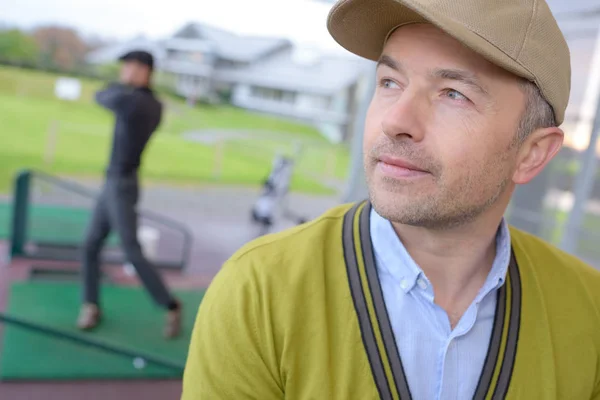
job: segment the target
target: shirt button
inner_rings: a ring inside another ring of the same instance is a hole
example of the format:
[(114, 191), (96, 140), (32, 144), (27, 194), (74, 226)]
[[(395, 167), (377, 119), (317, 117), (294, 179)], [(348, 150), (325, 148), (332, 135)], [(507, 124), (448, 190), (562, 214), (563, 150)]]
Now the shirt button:
[(402, 279), (400, 286), (403, 290), (406, 290), (408, 287), (408, 283), (406, 279)]
[(418, 281), (418, 284), (421, 289), (425, 290), (427, 288), (427, 284), (421, 277)]

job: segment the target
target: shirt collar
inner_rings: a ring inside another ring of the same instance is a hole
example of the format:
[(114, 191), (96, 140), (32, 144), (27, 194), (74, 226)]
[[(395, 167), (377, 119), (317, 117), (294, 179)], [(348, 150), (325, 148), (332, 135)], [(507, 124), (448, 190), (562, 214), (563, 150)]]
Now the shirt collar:
[[(370, 218), (370, 233), (378, 270), (381, 273), (388, 274), (406, 294), (418, 284), (424, 289), (432, 286), (422, 270), (411, 257), (394, 230), (391, 223), (380, 215), (372, 207)], [(510, 233), (506, 221), (502, 218), (496, 237), (496, 256), (489, 274), (475, 300), (477, 303), (490, 292), (500, 287), (504, 284), (511, 255)]]
[(490, 292), (501, 287), (505, 282), (508, 268), (511, 258), (511, 245), (510, 232), (506, 221), (503, 217), (496, 236), (496, 256), (492, 265), (492, 267), (485, 282), (475, 300), (476, 302), (480, 302), (482, 298)]
[(387, 273), (404, 292), (408, 292), (414, 288), (418, 277), (424, 275), (422, 270), (414, 261), (405, 248), (389, 221), (381, 216), (372, 207), (370, 216), (371, 222), (371, 236), (374, 253), (376, 257), (377, 265), (378, 270), (383, 273)]

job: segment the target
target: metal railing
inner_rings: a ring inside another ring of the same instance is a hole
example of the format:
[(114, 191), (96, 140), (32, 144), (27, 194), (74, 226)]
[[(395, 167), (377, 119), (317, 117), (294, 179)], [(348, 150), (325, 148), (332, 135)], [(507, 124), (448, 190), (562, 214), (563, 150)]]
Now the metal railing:
[[(30, 240), (28, 233), (29, 221), (32, 202), (31, 197), (31, 189), (33, 178), (39, 180), (52, 187), (57, 188), (76, 196), (92, 201), (97, 198), (99, 193), (77, 183), (41, 172), (30, 170), (25, 170), (17, 175), (14, 186), (13, 210), (10, 241), (11, 245), (10, 257), (41, 258), (48, 257), (65, 261), (70, 260), (74, 261), (78, 254), (75, 250), (82, 244), (78, 243), (69, 243), (37, 242), (35, 247), (47, 249), (45, 252), (33, 252), (27, 249), (27, 244)], [(182, 238), (182, 248), (180, 260), (176, 262), (160, 262), (153, 263), (160, 268), (181, 270), (185, 268), (189, 261), (192, 245), (193, 237), (189, 229), (182, 224), (158, 213), (147, 210), (139, 210), (138, 215), (145, 220), (179, 233)], [(105, 261), (117, 263), (124, 261), (114, 257)]]

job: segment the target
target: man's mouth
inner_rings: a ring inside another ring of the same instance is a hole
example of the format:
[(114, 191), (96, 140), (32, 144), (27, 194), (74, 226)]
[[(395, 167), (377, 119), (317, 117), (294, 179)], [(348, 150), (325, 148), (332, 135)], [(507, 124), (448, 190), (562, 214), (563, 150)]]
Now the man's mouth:
[(407, 160), (397, 157), (383, 155), (378, 158), (377, 167), (386, 175), (396, 178), (416, 178), (431, 174), (425, 169)]

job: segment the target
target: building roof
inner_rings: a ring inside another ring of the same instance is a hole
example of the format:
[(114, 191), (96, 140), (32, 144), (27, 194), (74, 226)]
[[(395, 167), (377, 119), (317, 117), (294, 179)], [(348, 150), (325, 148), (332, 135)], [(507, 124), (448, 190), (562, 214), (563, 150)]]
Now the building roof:
[(287, 39), (267, 37), (245, 36), (240, 35), (217, 28), (206, 24), (194, 23), (190, 23), (184, 27), (173, 36), (179, 38), (193, 39), (211, 42), (218, 57), (224, 59), (239, 62), (253, 62), (283, 49), (291, 47), (291, 42)]
[(357, 82), (364, 73), (369, 63), (357, 57), (346, 57), (320, 54), (316, 52), (301, 50), (289, 50), (241, 69), (235, 69), (223, 68), (216, 71), (217, 79), (221, 81), (241, 83), (269, 88), (327, 95), (333, 94)]
[(228, 67), (220, 66), (214, 70), (214, 79), (222, 82), (239, 83), (276, 89), (327, 95), (333, 94), (357, 82), (365, 71), (367, 62), (351, 54), (343, 55), (322, 54), (318, 51), (294, 47), (288, 39), (242, 36), (203, 24), (188, 24), (171, 37), (160, 41), (152, 41), (141, 38), (96, 50), (88, 55), (88, 62), (95, 64), (114, 62), (121, 54), (133, 49), (142, 49), (150, 52), (155, 56), (158, 69), (163, 67), (172, 72), (202, 76), (209, 76), (212, 70), (211, 65), (170, 59), (166, 50), (175, 49), (190, 51), (198, 51), (216, 58), (244, 64), (242, 66)]
[(210, 41), (199, 39), (192, 39), (184, 38), (175, 37), (166, 39), (161, 42), (162, 46), (167, 50), (195, 51), (199, 51), (205, 53), (215, 53), (216, 51), (214, 43)]

